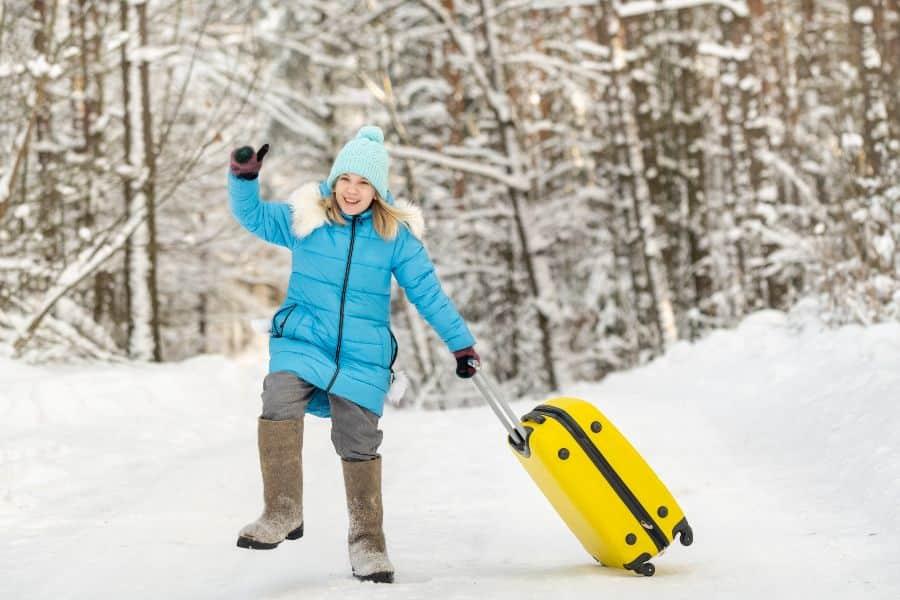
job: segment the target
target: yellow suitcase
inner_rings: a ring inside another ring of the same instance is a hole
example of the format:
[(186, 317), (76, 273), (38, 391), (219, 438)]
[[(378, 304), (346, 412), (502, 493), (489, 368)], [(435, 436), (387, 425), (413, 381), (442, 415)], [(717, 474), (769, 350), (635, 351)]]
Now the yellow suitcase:
[(682, 510), (670, 492), (631, 444), (599, 410), (588, 402), (575, 398), (555, 398), (538, 406), (519, 420), (489, 381), (477, 371), (473, 380), (510, 433), (508, 441), (518, 459), (590, 555), (602, 565), (630, 570), (646, 576), (652, 576), (656, 568), (648, 561), (661, 553), (677, 538), (686, 546), (693, 542), (693, 532)]

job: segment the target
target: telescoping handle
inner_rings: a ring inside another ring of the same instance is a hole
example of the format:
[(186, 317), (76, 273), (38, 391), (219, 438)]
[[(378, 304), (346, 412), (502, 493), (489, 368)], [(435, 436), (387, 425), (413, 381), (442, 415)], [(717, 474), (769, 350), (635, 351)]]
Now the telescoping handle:
[(516, 415), (502, 396), (493, 382), (486, 374), (482, 374), (481, 364), (473, 358), (460, 359), (460, 364), (458, 370), (466, 365), (475, 369), (475, 373), (471, 377), (477, 388), (508, 432), (511, 439), (518, 446), (524, 445), (527, 434)]

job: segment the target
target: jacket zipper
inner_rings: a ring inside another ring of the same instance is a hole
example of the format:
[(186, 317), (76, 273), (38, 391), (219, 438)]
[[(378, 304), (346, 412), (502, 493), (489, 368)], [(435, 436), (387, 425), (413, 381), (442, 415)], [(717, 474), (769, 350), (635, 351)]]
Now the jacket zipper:
[(336, 369), (332, 378), (324, 392), (329, 393), (340, 371), (339, 360), (341, 350), (345, 303), (352, 256), (355, 240), (355, 236), (357, 220), (357, 216), (352, 216), (351, 236), (348, 253), (342, 290), (339, 314), (339, 325), (337, 343), (335, 355), (335, 361)]
[(535, 408), (534, 412), (542, 413), (551, 417), (558, 422), (572, 435), (601, 473), (622, 501), (649, 536), (659, 551), (665, 549), (669, 544), (668, 540), (648, 512), (593, 442), (587, 436), (579, 424), (566, 412), (556, 407), (542, 405)]

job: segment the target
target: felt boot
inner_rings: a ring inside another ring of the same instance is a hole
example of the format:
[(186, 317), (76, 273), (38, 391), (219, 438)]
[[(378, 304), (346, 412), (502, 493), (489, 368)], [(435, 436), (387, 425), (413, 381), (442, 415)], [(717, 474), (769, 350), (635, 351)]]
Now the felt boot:
[(263, 484), (264, 511), (258, 519), (241, 529), (237, 543), (238, 547), (254, 549), (273, 549), (286, 539), (299, 539), (303, 534), (302, 495), (302, 469), (301, 460), (303, 429), (303, 420), (272, 421), (260, 418), (258, 424), (258, 445)]
[(387, 555), (385, 539), (383, 531), (383, 512), (381, 488), (381, 457), (366, 461), (354, 461), (342, 460), (349, 518), (349, 530), (348, 539), (350, 560), (353, 574), (357, 579), (382, 583), (393, 583), (394, 569)]

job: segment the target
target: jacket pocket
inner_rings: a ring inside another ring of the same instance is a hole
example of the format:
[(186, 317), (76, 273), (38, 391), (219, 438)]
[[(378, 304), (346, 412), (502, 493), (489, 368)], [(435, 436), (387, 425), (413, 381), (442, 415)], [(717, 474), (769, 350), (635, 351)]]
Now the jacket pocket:
[(270, 336), (276, 338), (283, 337), (284, 333), (285, 325), (288, 319), (297, 306), (297, 304), (290, 304), (278, 310), (275, 314), (272, 319), (270, 331)]
[(396, 360), (398, 353), (399, 349), (399, 345), (391, 329), (388, 327), (388, 332), (390, 337), (391, 353), (388, 367), (393, 373), (393, 366)]
[(391, 369), (396, 353), (396, 343), (393, 334), (388, 326), (378, 326), (377, 331), (377, 353), (372, 357), (372, 361), (380, 367), (387, 369)]

